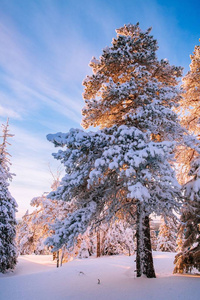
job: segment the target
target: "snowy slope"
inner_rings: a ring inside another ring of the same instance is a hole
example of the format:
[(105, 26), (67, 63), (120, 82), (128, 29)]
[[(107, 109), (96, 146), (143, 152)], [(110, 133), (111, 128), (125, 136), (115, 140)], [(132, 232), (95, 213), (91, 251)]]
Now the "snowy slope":
[[(120, 256), (115, 256), (85, 259), (78, 259), (63, 265), (63, 267), (57, 269), (54, 263), (51, 256), (23, 256), (19, 257), (19, 262), (15, 271), (11, 274), (0, 275), (0, 300), (7, 300), (82, 300), (110, 300), (114, 299), (135, 300), (144, 300), (148, 299), (163, 300), (167, 299), (172, 300), (195, 300), (200, 299), (200, 277), (193, 275), (172, 275), (174, 254), (172, 253), (154, 252), (154, 259), (157, 277), (157, 279), (135, 278), (135, 272), (134, 257)], [(100, 284), (97, 283), (99, 278)]]

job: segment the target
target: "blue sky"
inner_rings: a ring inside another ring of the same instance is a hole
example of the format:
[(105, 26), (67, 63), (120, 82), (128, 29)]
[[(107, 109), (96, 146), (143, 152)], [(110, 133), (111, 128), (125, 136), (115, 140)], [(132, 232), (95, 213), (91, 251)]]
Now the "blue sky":
[(8, 149), (12, 156), (12, 164), (11, 171), (16, 174), (11, 185), (11, 191), (19, 205), (18, 217), (22, 216), (29, 207), (29, 203), (32, 198), (50, 190), (52, 179), (49, 169), (49, 164), (54, 173), (58, 167), (50, 153), (55, 152), (53, 145), (46, 140), (46, 134), (60, 131), (66, 132), (72, 127), (80, 127), (81, 119), (81, 110), (84, 104), (82, 97), (83, 88), (82, 82), (86, 75), (92, 73), (88, 65), (92, 57), (101, 55), (102, 49), (107, 46), (111, 45), (112, 38), (116, 36), (115, 29), (129, 23), (135, 24), (138, 20), (143, 30), (153, 26), (152, 33), (159, 43), (158, 58), (168, 58), (171, 64), (184, 66), (184, 74), (189, 70), (190, 58), (195, 46), (199, 44), (200, 32), (200, 1), (191, 1), (111, 0), (85, 0), (53, 0), (16, 0), (0, 0), (0, 123), (5, 123), (7, 118), (10, 117), (10, 130), (15, 136), (10, 141), (12, 145)]

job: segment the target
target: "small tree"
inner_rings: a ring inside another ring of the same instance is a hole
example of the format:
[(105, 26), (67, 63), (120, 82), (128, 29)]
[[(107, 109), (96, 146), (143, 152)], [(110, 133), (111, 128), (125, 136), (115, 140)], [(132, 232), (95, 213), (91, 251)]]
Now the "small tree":
[[(57, 220), (61, 220), (65, 218), (72, 210), (72, 206), (67, 203), (62, 201), (58, 202), (47, 198), (47, 193), (41, 196), (32, 198), (30, 205), (36, 209), (31, 213), (26, 212), (26, 214), (22, 217), (22, 221), (18, 224), (17, 229), (17, 240), (19, 251), (21, 255), (26, 254), (33, 254), (31, 253), (40, 254), (50, 254), (52, 249), (49, 249), (45, 243), (46, 239), (50, 235), (52, 230), (51, 225)], [(57, 188), (59, 184), (59, 180), (54, 180), (52, 187), (53, 190)]]
[(17, 204), (15, 200), (11, 195), (8, 188), (9, 186), (9, 182), (12, 178), (12, 174), (10, 172), (9, 167), (10, 163), (8, 158), (9, 154), (6, 149), (7, 145), (9, 144), (7, 140), (8, 138), (14, 136), (9, 133), (8, 126), (8, 120), (6, 125), (2, 125), (3, 129), (3, 141), (0, 147), (0, 272), (4, 273), (5, 272), (10, 269), (14, 269), (17, 262), (17, 251), (15, 242), (16, 228), (15, 230), (16, 222), (15, 215)]
[(151, 242), (152, 250), (156, 251), (157, 249), (157, 238), (156, 233), (154, 229), (150, 229)]
[(157, 251), (171, 252), (175, 252), (176, 250), (176, 246), (177, 228), (177, 221), (173, 220), (175, 219), (170, 219), (168, 218), (165, 220), (164, 218), (160, 226), (159, 231), (157, 242)]
[[(38, 240), (40, 237), (40, 230), (36, 230), (36, 226), (32, 222), (33, 215), (37, 212), (36, 211), (30, 214), (27, 210), (25, 214), (22, 218), (22, 219), (17, 225), (16, 230), (17, 228), (16, 240), (18, 248), (18, 251), (20, 255), (25, 255), (34, 254), (32, 253), (38, 254), (38, 250), (37, 243), (38, 245)], [(40, 254), (48, 254), (43, 252)]]
[(116, 221), (112, 223), (109, 227), (105, 225), (103, 227), (104, 234), (103, 236), (102, 245), (101, 249), (102, 255), (110, 255), (125, 254), (130, 256), (130, 255), (134, 253), (135, 245), (134, 240), (135, 240), (133, 228), (130, 227), (127, 222), (126, 222), (122, 220), (116, 220)]

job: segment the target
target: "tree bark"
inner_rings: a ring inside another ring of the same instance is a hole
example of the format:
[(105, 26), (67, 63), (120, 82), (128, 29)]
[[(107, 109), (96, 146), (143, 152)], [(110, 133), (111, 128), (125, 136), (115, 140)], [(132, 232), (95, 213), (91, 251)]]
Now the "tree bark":
[(149, 216), (145, 216), (143, 221), (143, 225), (144, 235), (143, 234), (144, 242), (144, 254), (143, 271), (143, 275), (144, 273), (147, 277), (148, 278), (156, 278), (153, 262), (152, 250), (151, 246), (150, 227), (149, 220)]
[(56, 258), (56, 252), (53, 252), (53, 262)]
[(59, 266), (59, 249), (57, 252), (57, 269)]
[(156, 278), (153, 262), (150, 233), (149, 216), (144, 214), (144, 210), (142, 207), (141, 203), (137, 203), (137, 218), (136, 239), (137, 243), (136, 258), (136, 267), (137, 277), (141, 277), (143, 274), (148, 278)]
[(100, 257), (101, 256), (100, 245), (100, 230), (98, 230), (97, 233), (97, 257)]
[(142, 234), (141, 225), (141, 207), (139, 203), (137, 205), (137, 218), (136, 223), (137, 221), (136, 234), (136, 248), (137, 246), (136, 253), (136, 271), (137, 277), (140, 277), (142, 273), (141, 268), (141, 253), (142, 249), (141, 244), (141, 232)]

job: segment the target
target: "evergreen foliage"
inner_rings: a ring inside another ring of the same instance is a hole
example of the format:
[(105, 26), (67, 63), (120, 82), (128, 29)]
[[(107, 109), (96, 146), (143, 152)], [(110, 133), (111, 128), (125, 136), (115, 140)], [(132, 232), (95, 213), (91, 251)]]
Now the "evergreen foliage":
[(3, 141), (0, 147), (0, 272), (4, 273), (10, 269), (14, 269), (17, 262), (17, 251), (15, 241), (16, 230), (15, 228), (16, 224), (15, 213), (17, 210), (17, 204), (15, 200), (11, 195), (9, 191), (9, 182), (12, 178), (12, 174), (10, 172), (9, 167), (10, 163), (8, 158), (9, 154), (6, 149), (7, 145), (9, 144), (7, 140), (8, 138), (14, 136), (8, 132), (8, 121), (6, 125), (2, 125), (3, 129)]

